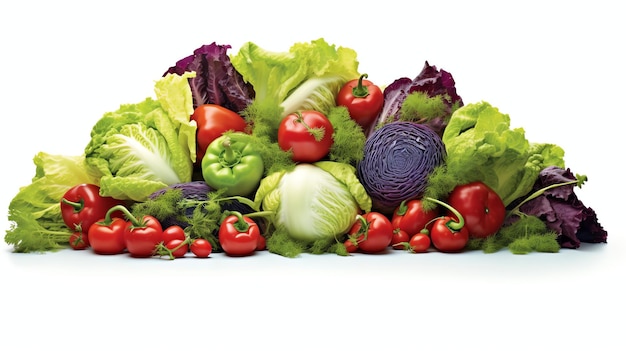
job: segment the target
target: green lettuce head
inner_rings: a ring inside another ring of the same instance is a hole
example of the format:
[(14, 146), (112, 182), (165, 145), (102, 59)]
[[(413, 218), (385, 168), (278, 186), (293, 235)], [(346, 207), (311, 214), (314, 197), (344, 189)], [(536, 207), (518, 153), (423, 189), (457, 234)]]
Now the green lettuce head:
[(510, 129), (510, 116), (502, 113), (485, 101), (466, 105), (460, 108), (453, 113), (442, 138), (446, 148), (447, 156), (446, 165), (449, 171), (465, 182), (480, 180), (496, 191), (506, 205), (530, 192), (541, 170), (549, 166), (564, 167), (564, 150), (557, 145), (544, 143), (531, 143), (526, 139), (524, 129), (520, 128)]
[(124, 200), (145, 201), (151, 193), (173, 184), (187, 182), (191, 180), (195, 158), (195, 142), (196, 125), (194, 121), (190, 121), (190, 116), (193, 112), (192, 94), (186, 79), (194, 76), (193, 71), (182, 75), (168, 74), (156, 83), (155, 88), (157, 99), (147, 98), (140, 103), (123, 105), (116, 111), (106, 113), (92, 128), (90, 141), (85, 149), (85, 160), (90, 173), (99, 180), (102, 195)]

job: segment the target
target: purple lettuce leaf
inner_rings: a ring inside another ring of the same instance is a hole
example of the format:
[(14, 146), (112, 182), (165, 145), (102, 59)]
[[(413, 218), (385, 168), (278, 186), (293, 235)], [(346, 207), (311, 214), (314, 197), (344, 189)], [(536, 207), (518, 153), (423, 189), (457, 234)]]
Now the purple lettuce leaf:
[(422, 92), (427, 94), (431, 97), (442, 96), (450, 110), (448, 114), (425, 123), (439, 134), (443, 131), (452, 112), (453, 106), (459, 107), (463, 106), (462, 98), (457, 94), (454, 80), (452, 75), (448, 72), (444, 70), (439, 70), (436, 66), (432, 66), (426, 61), (422, 71), (413, 79), (405, 77), (399, 78), (384, 89), (384, 103), (383, 108), (378, 117), (366, 132), (368, 136), (381, 126), (392, 121), (396, 121), (400, 118), (399, 112), (407, 96), (412, 93), (417, 92)]
[(198, 48), (190, 55), (176, 62), (175, 66), (170, 67), (163, 75), (170, 73), (181, 74), (188, 71), (196, 71), (196, 77), (188, 79), (192, 93), (194, 108), (200, 105), (210, 103), (222, 106), (236, 112), (241, 112), (251, 103), (255, 95), (252, 86), (244, 81), (241, 75), (235, 69), (231, 62), (227, 52), (231, 45), (217, 45), (215, 42), (209, 45), (204, 45)]
[[(562, 248), (578, 248), (582, 242), (589, 243), (607, 243), (607, 233), (598, 221), (597, 215), (593, 209), (584, 205), (578, 198), (574, 192), (574, 184), (560, 186), (547, 190), (540, 196), (523, 204), (519, 208), (521, 212), (538, 217), (546, 223), (547, 227), (557, 233), (557, 240)], [(573, 181), (577, 179), (569, 169), (552, 166), (541, 171), (531, 193), (551, 185)]]

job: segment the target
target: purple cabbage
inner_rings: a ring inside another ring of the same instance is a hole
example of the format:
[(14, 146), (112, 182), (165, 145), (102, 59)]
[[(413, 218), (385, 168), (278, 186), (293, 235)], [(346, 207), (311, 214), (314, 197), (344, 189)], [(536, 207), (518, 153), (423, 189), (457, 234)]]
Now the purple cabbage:
[(426, 124), (441, 136), (449, 118), (455, 108), (463, 106), (462, 98), (457, 94), (454, 80), (452, 75), (448, 72), (444, 70), (438, 70), (436, 66), (432, 66), (426, 61), (422, 70), (416, 78), (412, 79), (405, 77), (397, 79), (384, 89), (384, 103), (382, 111), (366, 132), (367, 137), (373, 135), (374, 131), (383, 125), (392, 121), (396, 121), (400, 118), (399, 112), (406, 97), (410, 94), (416, 92), (422, 92), (427, 94), (431, 97), (442, 96), (444, 101), (449, 109), (445, 115), (429, 120)]
[[(582, 203), (574, 192), (574, 184), (560, 186), (547, 190), (540, 196), (523, 204), (519, 208), (521, 212), (538, 217), (546, 223), (547, 227), (557, 233), (557, 240), (562, 248), (578, 248), (582, 242), (591, 243), (606, 243), (608, 234), (599, 223), (596, 212)], [(554, 166), (550, 166), (541, 171), (531, 193), (551, 185), (574, 181), (576, 177), (569, 170)]]
[(193, 97), (193, 107), (209, 103), (219, 105), (236, 112), (241, 112), (251, 103), (255, 95), (252, 86), (244, 81), (240, 73), (235, 70), (226, 51), (232, 47), (228, 45), (217, 45), (215, 42), (209, 45), (204, 45), (196, 49), (193, 54), (178, 61), (175, 66), (170, 67), (163, 75), (170, 73), (181, 74), (190, 71), (196, 71), (196, 77), (188, 79)]
[(441, 137), (428, 127), (422, 124), (411, 122), (398, 121), (384, 125), (373, 133), (366, 141), (364, 148), (364, 158), (357, 164), (357, 176), (372, 199), (372, 209), (390, 215), (403, 200), (408, 200), (422, 197), (427, 184), (427, 179), (430, 173), (438, 166), (443, 163), (446, 153)]

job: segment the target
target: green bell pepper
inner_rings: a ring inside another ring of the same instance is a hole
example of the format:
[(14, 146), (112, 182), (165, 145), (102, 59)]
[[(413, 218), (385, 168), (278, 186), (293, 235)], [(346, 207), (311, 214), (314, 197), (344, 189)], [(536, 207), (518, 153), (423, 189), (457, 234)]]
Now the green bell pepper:
[(250, 194), (257, 188), (264, 173), (264, 166), (262, 157), (255, 149), (254, 145), (248, 141), (246, 134), (237, 132), (222, 135), (209, 144), (201, 164), (202, 175), (206, 183), (212, 188), (216, 190), (224, 190), (224, 195), (229, 196), (246, 196)]

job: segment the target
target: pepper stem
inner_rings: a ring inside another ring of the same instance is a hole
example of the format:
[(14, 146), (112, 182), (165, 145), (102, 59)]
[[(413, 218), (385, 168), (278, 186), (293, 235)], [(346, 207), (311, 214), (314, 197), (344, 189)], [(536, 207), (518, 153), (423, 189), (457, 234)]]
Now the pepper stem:
[(223, 152), (221, 156), (222, 164), (228, 167), (230, 167), (238, 163), (240, 159), (240, 155), (237, 151), (232, 148), (232, 141), (229, 137), (225, 137), (222, 142)]
[(368, 75), (366, 74), (362, 74), (358, 80), (358, 84), (352, 89), (352, 93), (354, 97), (360, 98), (364, 98), (368, 96), (369, 95), (369, 91), (367, 87), (363, 85), (362, 80), (363, 82), (363, 79), (368, 77)]
[(450, 221), (446, 223), (447, 227), (454, 231), (458, 231), (462, 229), (464, 227), (464, 223), (465, 221), (462, 215), (453, 207), (446, 203), (436, 199), (429, 197), (425, 197), (426, 200), (434, 202), (444, 207), (454, 214), (458, 220), (458, 222), (453, 220)]
[(236, 229), (240, 232), (245, 232), (249, 229), (250, 225), (244, 218), (242, 214), (240, 212), (236, 211), (230, 211), (226, 210), (228, 211), (224, 211), (224, 216), (227, 217), (231, 215), (233, 215), (237, 217), (237, 221), (233, 223), (233, 227)]
[(84, 207), (84, 201), (82, 198), (77, 202), (70, 201), (63, 197), (62, 202), (65, 204), (73, 207), (74, 213), (77, 213), (81, 211)]

